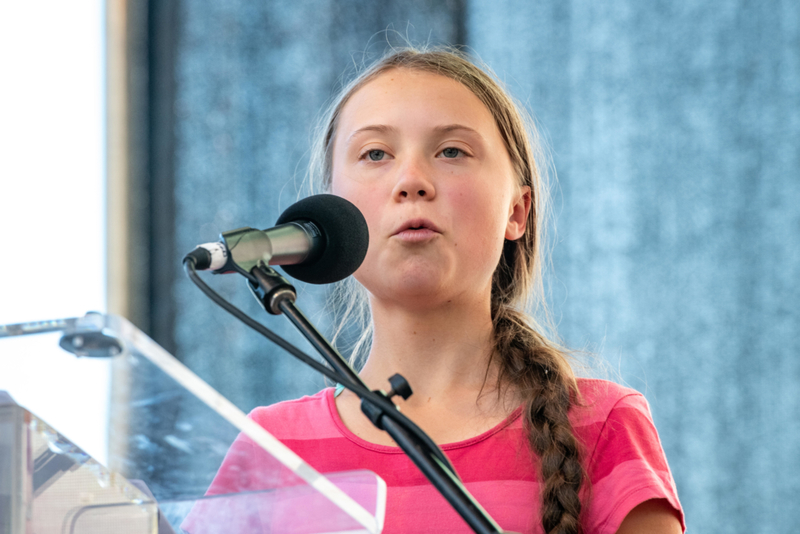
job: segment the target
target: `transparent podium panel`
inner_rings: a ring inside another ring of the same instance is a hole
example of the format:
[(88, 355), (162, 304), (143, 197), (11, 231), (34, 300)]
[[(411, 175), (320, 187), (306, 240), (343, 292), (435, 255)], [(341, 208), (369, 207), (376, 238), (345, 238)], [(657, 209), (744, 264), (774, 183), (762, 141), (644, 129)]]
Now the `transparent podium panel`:
[[(28, 369), (35, 369), (32, 384), (15, 390), (15, 382), (3, 383), (9, 394), (0, 393), (0, 534), (91, 533), (288, 533), (381, 532), (385, 507), (385, 483), (374, 473), (363, 471), (321, 475), (126, 320), (117, 317), (91, 314), (81, 318), (0, 326), (0, 381), (15, 361), (24, 360)], [(105, 432), (85, 451), (80, 443), (100, 427)]]
[[(109, 528), (110, 521), (117, 521), (121, 518), (139, 518), (158, 521), (158, 534), (229, 534), (239, 532), (273, 534), (324, 534), (367, 532), (358, 522), (342, 512), (329, 500), (309, 486), (297, 486), (275, 490), (208, 496), (195, 500), (161, 501), (157, 506), (153, 503), (92, 504), (81, 507), (71, 516), (68, 532), (118, 532)], [(326, 475), (332, 482), (363, 503), (371, 513), (379, 512), (374, 506), (379, 503), (375, 475), (367, 471), (352, 472)], [(151, 530), (127, 530), (126, 532), (151, 532)]]

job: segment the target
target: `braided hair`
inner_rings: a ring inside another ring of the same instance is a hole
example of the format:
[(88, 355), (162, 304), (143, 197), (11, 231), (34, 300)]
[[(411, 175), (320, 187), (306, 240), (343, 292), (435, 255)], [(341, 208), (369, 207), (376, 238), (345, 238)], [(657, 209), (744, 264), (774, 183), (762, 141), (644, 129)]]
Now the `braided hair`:
[[(332, 147), (340, 114), (348, 100), (356, 91), (381, 74), (392, 69), (407, 69), (443, 75), (462, 83), (484, 103), (494, 118), (511, 160), (520, 187), (530, 186), (532, 198), (525, 234), (518, 240), (505, 242), (500, 261), (493, 275), (491, 297), (491, 315), (493, 323), (495, 349), (492, 356), (499, 369), (497, 391), (514, 390), (524, 401), (524, 421), (531, 449), (539, 459), (541, 484), (542, 524), (547, 534), (577, 534), (581, 532), (579, 520), (582, 506), (579, 494), (585, 477), (580, 460), (580, 451), (568, 415), (571, 406), (579, 401), (577, 383), (564, 351), (542, 333), (544, 329), (522, 310), (532, 303), (539, 315), (547, 317), (541, 277), (545, 190), (541, 170), (536, 161), (546, 161), (535, 151), (540, 150), (536, 130), (517, 105), (492, 77), (457, 50), (449, 49), (423, 50), (404, 48), (391, 52), (363, 72), (343, 88), (321, 121), (312, 152), (309, 172), (313, 181), (326, 190), (330, 188), (332, 165)], [(359, 323), (362, 334), (353, 347), (354, 360), (364, 354), (370, 343), (372, 330), (365, 290), (350, 278), (335, 288), (331, 296), (339, 324), (332, 338), (336, 343), (346, 324)]]

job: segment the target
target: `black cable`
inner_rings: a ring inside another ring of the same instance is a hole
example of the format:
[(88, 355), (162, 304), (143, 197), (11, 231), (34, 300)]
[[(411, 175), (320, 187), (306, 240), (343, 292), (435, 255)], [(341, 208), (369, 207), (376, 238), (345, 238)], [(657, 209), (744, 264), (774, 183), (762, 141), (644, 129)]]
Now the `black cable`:
[(342, 383), (343, 378), (339, 374), (303, 352), (286, 340), (253, 319), (225, 299), (208, 286), (199, 276), (196, 271), (194, 258), (186, 257), (183, 262), (184, 270), (192, 282), (215, 303), (248, 326), (267, 338), (300, 360), (334, 381)]

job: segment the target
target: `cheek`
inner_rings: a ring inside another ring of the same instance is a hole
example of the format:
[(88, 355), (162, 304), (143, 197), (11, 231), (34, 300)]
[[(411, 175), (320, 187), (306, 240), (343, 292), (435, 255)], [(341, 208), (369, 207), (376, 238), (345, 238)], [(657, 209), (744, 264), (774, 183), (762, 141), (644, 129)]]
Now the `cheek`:
[(351, 202), (357, 207), (364, 217), (368, 226), (371, 244), (374, 240), (378, 233), (381, 209), (377, 197), (379, 192), (365, 184), (342, 178), (338, 179), (334, 178), (331, 183), (331, 193), (341, 197)]
[(507, 209), (505, 201), (498, 192), (488, 189), (473, 188), (471, 189), (465, 188), (452, 194), (450, 200), (455, 212), (462, 224), (484, 243), (504, 240), (507, 217)]
[(361, 284), (368, 287), (372, 285), (371, 282), (379, 271), (377, 264), (379, 255), (381, 228), (381, 213), (380, 204), (376, 200), (376, 193), (366, 188), (361, 184), (346, 180), (333, 180), (331, 186), (331, 193), (346, 199), (355, 205), (363, 215), (368, 227), (369, 243), (366, 257), (353, 276)]
[(339, 196), (348, 200), (364, 211), (362, 207), (370, 197), (374, 197), (375, 193), (370, 183), (360, 179), (346, 167), (342, 168), (338, 165), (334, 165), (332, 173), (330, 188), (330, 192), (335, 195)]

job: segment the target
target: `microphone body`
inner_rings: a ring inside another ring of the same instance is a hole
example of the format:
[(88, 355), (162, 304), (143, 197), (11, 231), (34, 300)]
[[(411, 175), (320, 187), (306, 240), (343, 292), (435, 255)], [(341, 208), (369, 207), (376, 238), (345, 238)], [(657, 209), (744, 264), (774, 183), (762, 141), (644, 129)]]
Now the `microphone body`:
[(211, 270), (216, 274), (235, 272), (249, 272), (261, 261), (269, 265), (280, 265), (290, 276), (309, 283), (318, 284), (330, 283), (343, 279), (357, 270), (366, 255), (369, 239), (367, 224), (359, 210), (347, 200), (333, 195), (325, 194), (308, 197), (290, 206), (279, 218), (275, 227), (265, 230), (259, 230), (247, 227), (221, 233), (221, 242), (201, 244), (186, 256), (194, 258), (196, 270)]
[(196, 270), (211, 270), (216, 274), (223, 274), (237, 271), (236, 266), (248, 272), (261, 261), (269, 265), (290, 265), (313, 261), (318, 258), (324, 245), (321, 232), (311, 221), (301, 221), (284, 224), (265, 230), (259, 230), (247, 227), (221, 233), (222, 241), (198, 245), (198, 250)]

